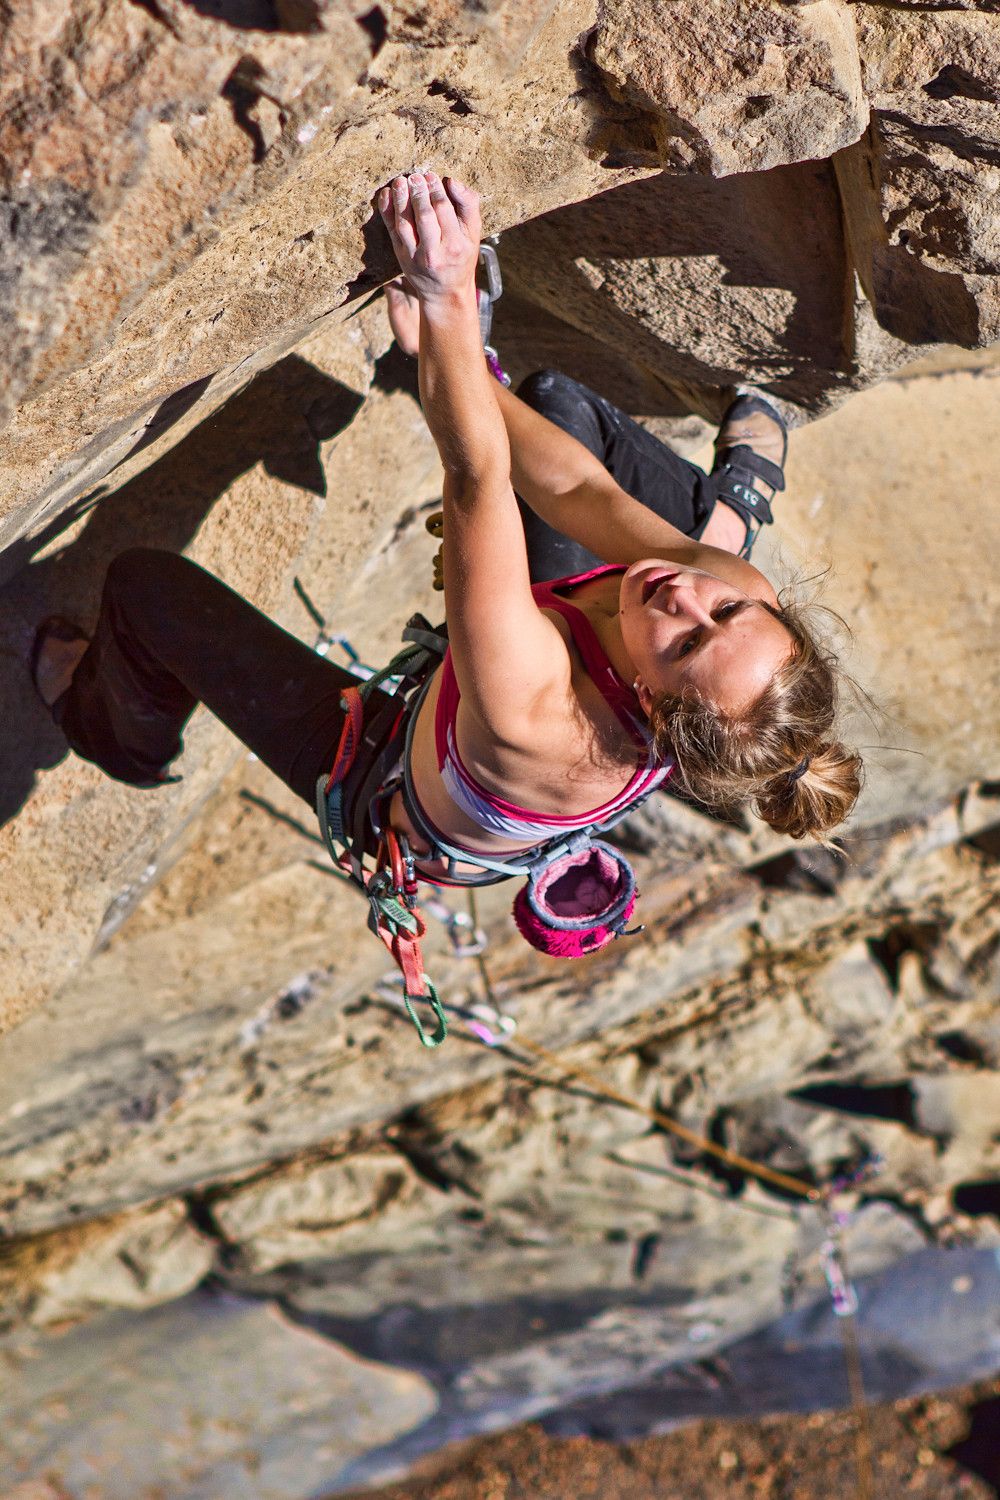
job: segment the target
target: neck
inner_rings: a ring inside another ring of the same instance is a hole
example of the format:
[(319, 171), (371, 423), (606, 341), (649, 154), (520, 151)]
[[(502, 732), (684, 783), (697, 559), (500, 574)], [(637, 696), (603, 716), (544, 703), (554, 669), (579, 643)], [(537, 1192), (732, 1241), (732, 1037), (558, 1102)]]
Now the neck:
[(619, 599), (620, 575), (614, 575), (610, 578), (600, 580), (588, 598), (573, 600), (587, 615), (598, 639), (613, 668), (626, 684), (631, 686), (636, 674), (636, 669), (624, 646), (619, 621)]

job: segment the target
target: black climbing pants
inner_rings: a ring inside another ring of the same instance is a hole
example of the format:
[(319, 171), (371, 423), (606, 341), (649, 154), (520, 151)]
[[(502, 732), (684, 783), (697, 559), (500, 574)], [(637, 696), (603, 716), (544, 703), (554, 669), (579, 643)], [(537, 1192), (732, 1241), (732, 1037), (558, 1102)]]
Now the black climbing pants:
[(70, 689), (56, 703), (54, 713), (72, 749), (116, 779), (145, 788), (173, 780), (166, 769), (181, 751), (183, 729), (199, 700), (293, 790), (313, 805), (317, 776), (330, 766), (342, 723), (341, 692), (358, 679), (282, 629), (224, 583), (182, 555), (138, 547), (119, 554), (108, 568), (95, 634), (74, 675)]
[[(358, 680), (286, 632), (218, 579), (179, 554), (137, 547), (118, 555), (108, 570), (95, 634), (54, 714), (73, 749), (116, 779), (143, 788), (174, 780), (167, 769), (182, 749), (183, 729), (200, 701), (297, 794), (313, 805), (317, 778), (329, 770), (342, 725), (341, 692)], [(600, 457), (623, 488), (690, 535), (700, 535), (715, 502), (711, 481), (606, 401), (575, 382), (551, 371), (529, 377), (519, 392), (529, 404), (575, 436)], [(540, 581), (587, 570), (601, 561), (525, 511), (532, 580)]]

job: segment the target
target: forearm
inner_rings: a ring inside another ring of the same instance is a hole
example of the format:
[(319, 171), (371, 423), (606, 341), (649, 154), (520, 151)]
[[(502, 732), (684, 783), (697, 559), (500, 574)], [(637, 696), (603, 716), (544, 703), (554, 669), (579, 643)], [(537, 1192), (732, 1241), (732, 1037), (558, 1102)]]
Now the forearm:
[(452, 494), (463, 495), (481, 488), (508, 484), (510, 472), (510, 446), (495, 394), (499, 388), (488, 373), (482, 354), (473, 283), (467, 289), (449, 296), (421, 302), (419, 377), (421, 400), (428, 425), (436, 443)]
[(559, 497), (571, 494), (584, 484), (608, 477), (606, 469), (589, 449), (509, 390), (496, 383), (498, 406), (506, 428), (511, 454), (511, 479), (516, 492), (545, 519), (550, 519), (545, 512)]
[(498, 406), (506, 428), (511, 451), (511, 481), (517, 494), (549, 525), (610, 562), (629, 561), (687, 541), (683, 534), (621, 489), (603, 464), (584, 445), (511, 392), (498, 386)]

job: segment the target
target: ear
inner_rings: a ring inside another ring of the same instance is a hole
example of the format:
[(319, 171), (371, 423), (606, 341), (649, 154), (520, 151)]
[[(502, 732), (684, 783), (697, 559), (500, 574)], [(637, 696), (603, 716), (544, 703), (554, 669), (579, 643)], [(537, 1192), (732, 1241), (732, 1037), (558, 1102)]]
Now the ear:
[(633, 685), (641, 708), (645, 716), (649, 717), (653, 706), (654, 696), (651, 690), (637, 677)]

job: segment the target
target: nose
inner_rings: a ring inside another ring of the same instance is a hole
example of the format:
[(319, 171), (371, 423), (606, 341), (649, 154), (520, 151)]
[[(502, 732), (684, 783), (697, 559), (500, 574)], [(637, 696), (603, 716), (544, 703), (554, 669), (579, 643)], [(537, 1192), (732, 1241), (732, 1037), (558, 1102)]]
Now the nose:
[(667, 604), (667, 612), (688, 618), (701, 625), (708, 625), (712, 623), (710, 610), (700, 601), (694, 586), (694, 582), (689, 574), (680, 574), (671, 580), (669, 598)]

